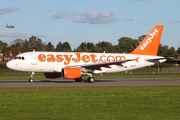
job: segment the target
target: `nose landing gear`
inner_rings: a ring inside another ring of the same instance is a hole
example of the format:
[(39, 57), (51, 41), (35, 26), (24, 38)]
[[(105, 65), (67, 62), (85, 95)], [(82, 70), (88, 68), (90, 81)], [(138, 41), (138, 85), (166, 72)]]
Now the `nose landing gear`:
[(34, 82), (34, 78), (33, 80), (34, 77), (34, 74), (36, 73), (32, 72), (31, 72), (29, 81), (30, 83)]

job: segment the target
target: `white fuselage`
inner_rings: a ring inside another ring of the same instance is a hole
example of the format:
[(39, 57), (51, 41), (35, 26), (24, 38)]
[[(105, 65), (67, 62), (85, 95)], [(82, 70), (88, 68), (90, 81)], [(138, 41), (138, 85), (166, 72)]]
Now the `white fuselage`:
[[(119, 65), (113, 64), (115, 65), (109, 65), (109, 67), (103, 66), (101, 66), (101, 70), (94, 70), (95, 75), (96, 74), (105, 73), (119, 72), (132, 70), (144, 67), (151, 66), (158, 62), (160, 62), (160, 63), (165, 61), (164, 57), (158, 56), (143, 55), (133, 54), (127, 54), (107, 53), (88, 53), (68, 52), (28, 52), (17, 55), (15, 59), (12, 60), (7, 63), (7, 67), (13, 69), (13, 70), (31, 72), (61, 72), (62, 68), (69, 67), (81, 67), (86, 66), (97, 65), (97, 66), (102, 63), (117, 61), (128, 60), (132, 60), (132, 61), (128, 61)], [(151, 62), (147, 61), (151, 59), (156, 59), (158, 60)], [(133, 60), (131, 59), (136, 59), (138, 60)], [(160, 60), (159, 61), (158, 59), (162, 59)]]

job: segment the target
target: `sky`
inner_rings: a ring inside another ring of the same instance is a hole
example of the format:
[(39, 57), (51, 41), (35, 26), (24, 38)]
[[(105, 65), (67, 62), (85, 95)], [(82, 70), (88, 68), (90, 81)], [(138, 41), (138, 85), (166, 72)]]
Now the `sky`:
[[(176, 49), (180, 46), (180, 0), (0, 0), (0, 40), (9, 44), (10, 45), (14, 40), (19, 39), (28, 39), (32, 36), (39, 38), (45, 43), (51, 42), (55, 47), (60, 42), (69, 42), (73, 50), (83, 42), (90, 42), (97, 43), (101, 41), (107, 41), (112, 43), (113, 45), (118, 44), (118, 39), (122, 37), (129, 37), (135, 39), (142, 35), (147, 35), (152, 28), (156, 25), (164, 25), (164, 29), (161, 41), (161, 45), (167, 45)], [(15, 28), (9, 29), (5, 27), (6, 23), (10, 25), (15, 25)]]

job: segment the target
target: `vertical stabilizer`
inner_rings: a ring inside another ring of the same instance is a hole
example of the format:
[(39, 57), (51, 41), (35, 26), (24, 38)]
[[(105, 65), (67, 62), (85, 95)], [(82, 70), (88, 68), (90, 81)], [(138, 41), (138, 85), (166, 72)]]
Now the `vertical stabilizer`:
[(155, 55), (153, 56), (157, 55), (158, 49), (160, 42), (161, 37), (163, 29), (164, 26), (160, 25), (156, 25), (143, 40), (136, 49), (132, 52), (131, 53), (131, 54), (135, 54), (150, 55)]

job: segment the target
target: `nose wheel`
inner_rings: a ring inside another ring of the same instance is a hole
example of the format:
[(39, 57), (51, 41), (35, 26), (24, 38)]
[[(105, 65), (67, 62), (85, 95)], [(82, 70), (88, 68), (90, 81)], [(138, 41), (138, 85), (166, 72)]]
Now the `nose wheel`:
[(36, 73), (32, 72), (31, 72), (29, 81), (30, 83), (34, 82), (34, 78), (33, 80), (34, 77), (34, 74)]
[(31, 83), (35, 81), (33, 79), (29, 79), (30, 84)]

